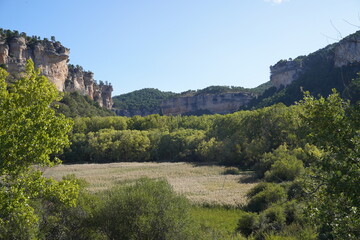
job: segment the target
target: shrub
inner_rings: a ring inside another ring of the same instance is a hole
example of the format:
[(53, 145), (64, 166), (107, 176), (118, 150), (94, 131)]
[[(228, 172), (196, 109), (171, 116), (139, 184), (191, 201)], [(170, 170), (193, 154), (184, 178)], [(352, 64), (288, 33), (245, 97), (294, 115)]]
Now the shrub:
[(239, 232), (247, 237), (257, 230), (259, 229), (260, 224), (259, 215), (256, 213), (243, 212), (245, 213), (241, 214), (239, 219), (238, 224), (237, 231), (239, 231)]
[(249, 211), (255, 212), (259, 212), (264, 210), (274, 203), (285, 201), (287, 197), (287, 194), (284, 188), (283, 189), (280, 185), (273, 183), (260, 183), (251, 190), (250, 191), (247, 195), (249, 199), (249, 201), (246, 207)]
[(290, 156), (286, 159), (280, 159), (274, 162), (271, 166), (270, 170), (266, 172), (265, 173), (265, 180), (269, 182), (293, 181), (299, 175), (304, 172), (304, 168), (303, 163), (300, 159), (299, 161), (295, 156)]
[(279, 205), (268, 208), (260, 214), (260, 219), (262, 231), (268, 232), (271, 231), (279, 231), (283, 229), (285, 227), (286, 223), (286, 217), (285, 212), (283, 207)]
[(236, 175), (240, 174), (240, 170), (238, 168), (234, 167), (227, 167), (223, 173), (225, 175)]
[(188, 212), (190, 206), (187, 200), (183, 197), (176, 195), (169, 184), (163, 180), (152, 180), (145, 178), (139, 180), (133, 185), (115, 188), (108, 193), (108, 197), (105, 201), (104, 205), (100, 207), (95, 217), (100, 231), (104, 233), (110, 239), (196, 239), (192, 231), (193, 225)]

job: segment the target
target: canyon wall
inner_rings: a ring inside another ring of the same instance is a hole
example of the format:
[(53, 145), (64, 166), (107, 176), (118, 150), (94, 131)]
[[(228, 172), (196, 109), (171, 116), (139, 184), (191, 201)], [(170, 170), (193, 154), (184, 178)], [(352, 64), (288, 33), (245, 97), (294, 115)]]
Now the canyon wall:
[(171, 98), (163, 101), (161, 105), (161, 110), (162, 114), (167, 115), (195, 114), (198, 112), (203, 112), (209, 114), (225, 114), (234, 112), (239, 110), (240, 107), (245, 105), (255, 96), (247, 93), (223, 93), (221, 94), (202, 94), (190, 96)]
[(68, 65), (70, 50), (61, 45), (61, 43), (57, 41), (50, 41), (46, 39), (42, 40), (32, 37), (33, 38), (28, 37), (24, 34), (20, 35), (8, 31), (6, 35), (4, 32), (0, 35), (0, 65), (4, 65), (12, 77), (16, 77), (19, 72), (23, 71), (28, 59), (32, 59), (36, 68), (39, 68), (42, 74), (46, 76), (56, 87), (60, 91), (77, 91), (83, 95), (87, 95), (101, 106), (111, 109), (112, 105), (112, 100), (111, 96), (112, 90), (112, 86), (107, 84), (97, 84), (95, 81), (91, 72), (83, 71), (81, 67), (77, 66)]

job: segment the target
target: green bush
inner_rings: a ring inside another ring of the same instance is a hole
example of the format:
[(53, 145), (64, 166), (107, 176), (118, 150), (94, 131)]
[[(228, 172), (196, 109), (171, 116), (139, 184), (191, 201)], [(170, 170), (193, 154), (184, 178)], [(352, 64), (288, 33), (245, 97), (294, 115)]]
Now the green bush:
[(37, 212), (39, 212), (40, 217), (39, 222), (39, 239), (52, 239), (63, 240), (74, 239), (78, 240), (97, 239), (101, 236), (94, 227), (91, 217), (93, 213), (93, 211), (99, 203), (95, 195), (88, 193), (84, 188), (88, 185), (84, 180), (76, 179), (74, 175), (67, 175), (63, 179), (75, 181), (80, 187), (79, 196), (76, 203), (76, 206), (70, 207), (54, 199), (50, 199), (39, 201), (34, 201), (34, 205)]
[(97, 222), (100, 231), (104, 233), (110, 239), (170, 239), (174, 240), (179, 239), (197, 239), (189, 213), (190, 206), (188, 202), (185, 198), (175, 194), (170, 185), (164, 180), (152, 180), (145, 178), (139, 180), (132, 185), (115, 188), (108, 193), (108, 197), (98, 211), (94, 218)]
[(276, 205), (278, 206), (273, 206), (265, 210), (260, 214), (261, 230), (264, 232), (275, 231), (279, 231), (283, 229), (285, 227), (286, 223), (286, 217), (284, 209), (281, 205)]
[(268, 208), (271, 204), (285, 201), (287, 198), (287, 194), (284, 188), (277, 184), (273, 183), (260, 183), (252, 189), (250, 191), (247, 195), (249, 199), (249, 201), (246, 207), (249, 211), (256, 212), (260, 212)]
[(286, 159), (280, 159), (276, 161), (272, 164), (270, 170), (269, 169), (266, 173), (265, 171), (265, 180), (269, 182), (275, 182), (292, 181), (298, 176), (304, 172), (304, 168), (303, 163), (300, 159), (299, 161), (295, 156), (290, 156)]
[(237, 231), (238, 231), (242, 234), (247, 237), (257, 230), (258, 230), (260, 226), (260, 222), (259, 215), (256, 213), (243, 212), (245, 213), (241, 214), (239, 219), (238, 224)]

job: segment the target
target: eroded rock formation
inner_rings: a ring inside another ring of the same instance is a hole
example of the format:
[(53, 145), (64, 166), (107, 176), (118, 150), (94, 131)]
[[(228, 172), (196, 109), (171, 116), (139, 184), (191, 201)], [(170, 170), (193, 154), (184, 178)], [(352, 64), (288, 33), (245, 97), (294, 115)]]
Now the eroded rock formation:
[(350, 64), (356, 62), (360, 62), (360, 31), (358, 31), (358, 32), (347, 37), (342, 40), (337, 44), (336, 45), (334, 51), (335, 55), (334, 59), (335, 57), (334, 63), (335, 67), (339, 67)]
[(65, 82), (65, 91), (76, 91), (84, 95), (88, 95), (91, 99), (99, 103), (100, 106), (111, 109), (113, 104), (111, 93), (112, 94), (113, 89), (111, 85), (102, 83), (101, 81), (98, 85), (94, 79), (94, 74), (90, 71), (84, 71), (82, 67), (80, 66), (68, 65), (68, 73), (67, 78)]
[(223, 93), (221, 94), (203, 94), (192, 96), (181, 97), (173, 98), (168, 99), (162, 102), (161, 106), (161, 110), (164, 115), (196, 114), (198, 112), (205, 112), (209, 114), (225, 114), (234, 112), (239, 110), (240, 107), (245, 105), (255, 96), (247, 93)]
[(302, 62), (300, 61), (288, 61), (284, 60), (279, 62), (273, 66), (270, 66), (271, 74), (270, 79), (272, 83), (276, 88), (280, 88), (283, 84), (284, 87), (288, 85), (296, 79), (302, 71), (303, 69)]
[(39, 68), (42, 74), (46, 76), (49, 80), (55, 84), (56, 88), (60, 91), (77, 91), (83, 95), (87, 95), (101, 106), (111, 109), (112, 105), (112, 100), (111, 96), (112, 90), (112, 86), (107, 84), (97, 84), (93, 77), (93, 72), (85, 71), (79, 66), (75, 67), (68, 65), (70, 50), (61, 45), (59, 41), (40, 40), (34, 37), (30, 38), (24, 34), (20, 35), (9, 32), (13, 35), (1, 34), (0, 32), (0, 64), (5, 65), (9, 73), (15, 77), (19, 72), (23, 71), (28, 59), (32, 59), (36, 68)]

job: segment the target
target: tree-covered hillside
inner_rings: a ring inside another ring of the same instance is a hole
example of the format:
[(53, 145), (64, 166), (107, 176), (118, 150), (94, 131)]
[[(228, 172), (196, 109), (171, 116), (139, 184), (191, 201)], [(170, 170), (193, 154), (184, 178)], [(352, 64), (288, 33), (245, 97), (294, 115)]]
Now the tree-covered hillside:
[(99, 106), (99, 104), (94, 101), (87, 96), (82, 95), (77, 92), (65, 92), (63, 98), (56, 105), (55, 110), (59, 113), (63, 114), (68, 117), (82, 117), (105, 116), (111, 116), (115, 115), (115, 113), (105, 108)]
[(164, 92), (157, 89), (151, 88), (143, 88), (145, 89), (138, 90), (125, 94), (113, 97), (114, 105), (112, 106), (116, 109), (133, 110), (160, 111), (160, 105), (161, 101), (168, 98), (177, 95), (172, 92)]

